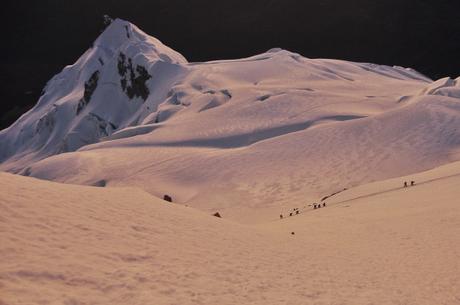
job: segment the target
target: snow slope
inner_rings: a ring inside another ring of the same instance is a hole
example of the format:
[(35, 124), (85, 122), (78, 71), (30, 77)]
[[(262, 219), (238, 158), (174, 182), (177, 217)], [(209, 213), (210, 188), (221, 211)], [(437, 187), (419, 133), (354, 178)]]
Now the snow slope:
[(36, 106), (24, 115), (9, 128), (0, 132), (0, 162), (9, 161), (8, 169), (14, 170), (29, 162), (42, 159), (51, 155), (75, 150), (82, 146), (96, 142), (102, 137), (112, 134), (116, 130), (135, 124), (157, 108), (159, 102), (163, 101), (167, 93), (166, 88), (178, 78), (183, 72), (181, 65), (187, 62), (183, 56), (165, 46), (158, 40), (147, 35), (131, 23), (117, 19), (107, 28), (93, 44), (93, 46), (80, 57), (75, 64), (66, 67), (48, 82)]
[[(421, 171), (458, 159), (460, 140), (460, 102), (450, 97), (420, 96), (412, 98), (406, 105), (379, 114), (346, 121), (339, 121), (331, 116), (323, 122), (313, 119), (297, 125), (262, 130), (240, 135), (220, 137), (204, 136), (199, 138), (166, 142), (161, 141), (162, 134), (167, 135), (169, 125), (159, 127), (148, 133), (132, 137), (109, 141), (86, 147), (76, 153), (64, 154), (43, 160), (31, 166), (23, 173), (41, 178), (70, 183), (97, 185), (101, 181), (110, 186), (138, 186), (159, 197), (169, 193), (176, 201), (207, 211), (217, 209), (233, 219), (243, 222), (254, 222), (259, 217), (264, 220), (275, 211), (283, 210), (293, 202), (311, 202), (336, 191), (362, 184)], [(227, 125), (239, 127), (236, 115)], [(249, 139), (255, 139), (253, 144), (240, 145)], [(304, 116), (315, 116), (314, 112), (306, 112)], [(219, 127), (208, 132), (217, 132), (225, 127)], [(171, 138), (181, 134), (172, 132)], [(330, 111), (336, 111), (335, 105)], [(321, 110), (321, 116), (327, 111)], [(226, 123), (223, 119), (220, 126)]]
[[(459, 263), (460, 207), (459, 203), (460, 163), (456, 162), (425, 173), (371, 184), (348, 190), (330, 198), (327, 207), (316, 210), (304, 208), (300, 215), (253, 226), (242, 225), (207, 215), (190, 208), (164, 202), (136, 188), (102, 188), (60, 184), (0, 172), (0, 304), (7, 304), (217, 304), (379, 304), (430, 305), (435, 304), (454, 305), (460, 302), (460, 268)], [(417, 186), (402, 189), (402, 180), (417, 181)], [(293, 202), (291, 208), (301, 207)]]
[(411, 69), (325, 59), (309, 59), (283, 49), (274, 49), (249, 58), (188, 64), (183, 57), (145, 34), (128, 22), (117, 20), (104, 32), (92, 48), (73, 66), (67, 68), (50, 82), (37, 106), (8, 129), (0, 132), (0, 169), (59, 182), (104, 186), (136, 186), (158, 197), (168, 194), (177, 202), (208, 212), (218, 210), (227, 217), (243, 223), (265, 221), (275, 214), (288, 208), (294, 202), (311, 202), (324, 196), (350, 187), (422, 171), (460, 159), (460, 79), (445, 78), (434, 82)]

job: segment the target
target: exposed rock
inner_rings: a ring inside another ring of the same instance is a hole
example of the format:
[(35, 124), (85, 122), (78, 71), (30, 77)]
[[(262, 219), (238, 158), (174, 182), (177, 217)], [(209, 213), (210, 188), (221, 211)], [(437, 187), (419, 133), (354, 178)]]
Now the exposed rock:
[(124, 26), (126, 33), (128, 40), (130, 38), (129, 29), (127, 25)]
[(145, 67), (139, 65), (133, 66), (132, 59), (127, 57), (124, 53), (120, 53), (118, 59), (118, 71), (121, 78), (120, 81), (123, 90), (130, 99), (137, 97), (141, 97), (145, 101), (148, 97), (150, 93), (149, 89), (146, 85), (146, 81), (152, 77), (148, 72)]
[(80, 113), (90, 101), (93, 94), (97, 87), (99, 78), (99, 71), (97, 70), (90, 76), (89, 81), (85, 82), (84, 88), (85, 86), (84, 95), (82, 99), (81, 98), (77, 106), (77, 115), (81, 114)]

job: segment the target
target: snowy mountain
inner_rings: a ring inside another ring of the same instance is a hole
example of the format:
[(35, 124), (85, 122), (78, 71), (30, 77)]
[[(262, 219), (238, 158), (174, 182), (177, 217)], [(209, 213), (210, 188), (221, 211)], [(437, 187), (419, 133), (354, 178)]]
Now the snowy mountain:
[(435, 82), (411, 69), (325, 59), (309, 59), (283, 49), (274, 49), (249, 58), (189, 64), (182, 56), (127, 22), (116, 19), (74, 65), (67, 67), (49, 82), (37, 105), (9, 128), (0, 132), (0, 169), (55, 181), (102, 186), (137, 186), (156, 196), (172, 195), (174, 201), (208, 211), (217, 209), (229, 217), (244, 222), (258, 217), (266, 219), (295, 202), (312, 200), (357, 185), (418, 172), (460, 159), (460, 79), (445, 78)]
[(0, 161), (9, 161), (12, 169), (21, 168), (23, 164), (42, 159), (51, 155), (76, 150), (82, 146), (97, 142), (102, 138), (128, 126), (137, 125), (163, 101), (167, 92), (163, 92), (184, 69), (181, 65), (187, 63), (186, 59), (154, 38), (147, 35), (131, 23), (116, 19), (100, 36), (89, 50), (82, 55), (75, 64), (65, 67), (63, 71), (50, 80), (45, 88), (36, 106), (23, 116), (9, 128), (0, 133), (0, 141), (2, 145), (0, 152)]

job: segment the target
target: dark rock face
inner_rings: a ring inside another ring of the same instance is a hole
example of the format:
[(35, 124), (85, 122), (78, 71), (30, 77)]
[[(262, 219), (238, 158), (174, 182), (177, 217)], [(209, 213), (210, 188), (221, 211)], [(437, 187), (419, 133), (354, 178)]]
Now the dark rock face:
[(168, 202), (172, 202), (172, 197), (168, 195), (164, 195), (163, 200), (167, 201)]
[(137, 65), (134, 68), (131, 58), (126, 57), (126, 55), (120, 52), (118, 59), (118, 71), (121, 78), (120, 81), (123, 90), (130, 99), (132, 99), (135, 97), (141, 97), (145, 101), (148, 97), (150, 93), (148, 88), (146, 85), (146, 81), (152, 77), (143, 66)]
[(79, 101), (77, 108), (77, 115), (81, 112), (90, 101), (93, 94), (97, 87), (99, 78), (99, 73), (101, 73), (97, 70), (90, 76), (89, 80), (85, 83), (84, 88), (85, 86), (84, 94), (83, 98)]

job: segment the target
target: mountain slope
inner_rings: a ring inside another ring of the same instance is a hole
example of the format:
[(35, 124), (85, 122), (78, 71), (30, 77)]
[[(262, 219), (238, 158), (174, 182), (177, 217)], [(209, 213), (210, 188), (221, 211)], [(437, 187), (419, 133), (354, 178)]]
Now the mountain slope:
[[(24, 115), (9, 128), (0, 132), (0, 140), (2, 147), (0, 151), (0, 161), (11, 161), (11, 169), (21, 168), (21, 164), (42, 159), (48, 156), (68, 151), (73, 151), (84, 145), (96, 142), (102, 137), (109, 135), (114, 131), (136, 123), (150, 112), (154, 111), (158, 104), (166, 95), (169, 82), (173, 82), (183, 71), (180, 65), (187, 62), (181, 55), (165, 46), (159, 41), (147, 35), (130, 23), (117, 19), (106, 29), (87, 52), (80, 57), (76, 63), (67, 67), (48, 82), (36, 106)], [(17, 159), (22, 161), (16, 165)]]
[(8, 129), (0, 132), (0, 169), (60, 182), (105, 186), (137, 186), (158, 197), (168, 194), (177, 202), (208, 211), (217, 209), (233, 219), (243, 222), (262, 221), (287, 208), (294, 202), (311, 202), (331, 193), (362, 184), (422, 171), (459, 159), (460, 140), (460, 79), (445, 78), (434, 82), (411, 69), (325, 59), (309, 59), (283, 49), (274, 49), (249, 58), (198, 63), (189, 63), (181, 56), (127, 22), (116, 20), (101, 36), (90, 50), (73, 66), (66, 69), (50, 82), (37, 106)]
[(371, 117), (340, 122), (329, 122), (298, 130), (241, 147), (226, 148), (230, 140), (239, 143), (254, 134), (202, 141), (156, 143), (155, 130), (150, 133), (124, 139), (104, 142), (75, 153), (61, 155), (46, 159), (33, 165), (26, 170), (26, 174), (41, 178), (63, 182), (96, 185), (101, 181), (110, 186), (138, 186), (159, 197), (166, 193), (172, 195), (176, 201), (208, 211), (218, 209), (236, 220), (252, 222), (260, 216), (262, 220), (290, 206), (294, 202), (311, 202), (336, 191), (365, 183), (408, 174), (424, 170), (458, 159), (459, 146), (460, 104), (451, 98), (425, 97), (417, 97), (412, 103), (402, 108)]
[[(243, 226), (184, 207), (159, 200), (136, 188), (100, 188), (61, 184), (8, 174), (0, 172), (0, 239), (0, 304), (41, 304), (45, 303), (80, 304), (169, 304), (316, 304), (404, 304), (409, 305), (458, 304), (460, 287), (458, 256), (460, 252), (458, 240), (460, 207), (458, 203), (460, 166), (457, 162), (429, 172), (376, 183), (349, 190), (328, 199), (328, 207), (317, 210), (305, 207), (300, 215), (255, 226)], [(414, 179), (417, 183), (416, 187), (402, 188), (402, 181)], [(290, 206), (302, 208), (297, 201)]]
[[(183, 114), (180, 120), (199, 122), (195, 115), (212, 109), (230, 102), (240, 105), (232, 112), (240, 119), (246, 119), (244, 130), (236, 130), (231, 126), (219, 132), (227, 136), (237, 133), (294, 124), (299, 120), (285, 121), (323, 104), (332, 104), (340, 100), (345, 108), (349, 102), (362, 102), (365, 113), (385, 110), (393, 105), (382, 103), (388, 100), (393, 101), (403, 95), (410, 95), (430, 81), (416, 72), (406, 69), (329, 60), (311, 60), (281, 49), (275, 49), (249, 59), (190, 64), (179, 54), (163, 45), (156, 39), (147, 35), (130, 23), (117, 19), (106, 29), (87, 52), (73, 65), (67, 67), (49, 82), (36, 106), (22, 117), (9, 128), (0, 132), (0, 159), (3, 169), (18, 171), (28, 164), (62, 152), (74, 151), (83, 146), (97, 142), (101, 139), (129, 127), (163, 122), (179, 111)], [(215, 113), (207, 116), (207, 129), (216, 125), (222, 120), (222, 114)], [(287, 100), (288, 104), (268, 108), (277, 99)], [(251, 114), (255, 112), (261, 112), (255, 119)], [(276, 111), (290, 112), (289, 117), (285, 112), (277, 115)], [(381, 87), (387, 90), (382, 97)], [(347, 112), (353, 113), (355, 109), (348, 108)], [(166, 139), (173, 142), (175, 135)], [(177, 131), (168, 129), (168, 135)], [(354, 94), (358, 89), (363, 96)]]

